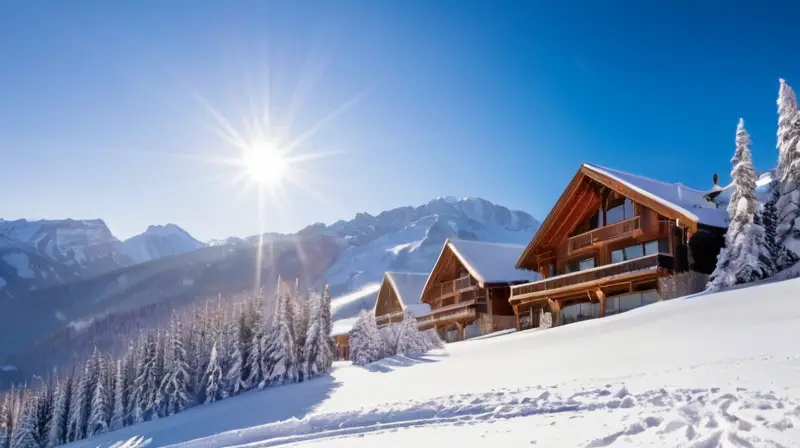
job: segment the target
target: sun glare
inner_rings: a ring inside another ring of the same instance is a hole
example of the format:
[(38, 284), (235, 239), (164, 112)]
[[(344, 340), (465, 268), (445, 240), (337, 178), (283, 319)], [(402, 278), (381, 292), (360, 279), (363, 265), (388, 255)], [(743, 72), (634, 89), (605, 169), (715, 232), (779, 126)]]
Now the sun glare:
[(275, 145), (265, 142), (258, 142), (243, 151), (242, 156), (242, 161), (250, 178), (257, 183), (262, 184), (275, 184), (280, 182), (283, 178), (287, 167), (287, 163), (283, 155)]

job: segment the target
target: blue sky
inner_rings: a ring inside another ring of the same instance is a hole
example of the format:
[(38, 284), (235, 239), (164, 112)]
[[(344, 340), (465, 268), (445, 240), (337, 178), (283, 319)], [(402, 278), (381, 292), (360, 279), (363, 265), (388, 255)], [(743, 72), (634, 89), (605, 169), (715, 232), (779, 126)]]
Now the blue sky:
[(787, 2), (653, 2), (305, 1), (289, 1), (0, 2), (0, 186), (3, 218), (104, 218), (118, 237), (130, 237), (152, 224), (177, 223), (201, 239), (258, 233), (256, 190), (232, 181), (239, 170), (199, 159), (236, 157), (236, 151), (213, 131), (215, 123), (200, 97), (241, 130), (252, 110), (264, 111), (268, 90), (272, 121), (286, 138), (296, 138), (345, 104), (351, 104), (298, 147), (300, 154), (336, 154), (298, 164), (309, 176), (304, 189), (286, 184), (282, 202), (264, 198), (265, 230), (291, 232), (311, 223), (349, 219), (358, 211), (374, 213), (397, 206), (421, 204), (440, 195), (475, 196), (544, 217), (581, 162), (588, 161), (701, 188), (709, 187), (714, 171), (727, 181), (737, 119), (742, 115), (752, 136), (757, 169), (769, 169), (775, 162), (775, 104), (779, 76), (800, 87), (800, 58), (796, 58), (798, 5)]

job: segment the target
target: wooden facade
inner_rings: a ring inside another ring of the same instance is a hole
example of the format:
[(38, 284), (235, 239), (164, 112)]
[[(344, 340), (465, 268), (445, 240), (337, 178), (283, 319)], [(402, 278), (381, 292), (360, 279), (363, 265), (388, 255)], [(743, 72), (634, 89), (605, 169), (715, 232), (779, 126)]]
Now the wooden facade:
[(421, 295), (421, 302), (429, 304), (431, 309), (430, 313), (417, 319), (421, 329), (435, 328), (445, 342), (452, 342), (505, 329), (515, 328), (514, 311), (508, 300), (511, 292), (510, 288), (513, 283), (524, 283), (524, 279), (517, 282), (488, 282), (479, 276), (477, 272), (471, 271), (471, 266), (463, 261), (459, 256), (453, 242), (447, 241)]
[(430, 306), (420, 303), (420, 296), (428, 278), (428, 274), (415, 273), (386, 272), (377, 294), (374, 312), (376, 323), (379, 328), (401, 322), (406, 311), (418, 319), (420, 331), (432, 328), (424, 318), (430, 311)]
[(537, 271), (544, 279), (510, 288), (517, 329), (538, 327), (542, 311), (551, 312), (553, 325), (560, 325), (565, 317), (576, 320), (604, 316), (612, 312), (621, 312), (638, 300), (644, 305), (658, 297), (658, 278), (688, 269), (687, 250), (689, 238), (698, 228), (697, 218), (678, 207), (671, 207), (659, 199), (584, 165), (576, 174), (517, 263), (517, 267)]
[(349, 352), (349, 333), (345, 333), (343, 334), (333, 335), (332, 337), (334, 342), (335, 350), (335, 359), (340, 360), (349, 360), (350, 353)]

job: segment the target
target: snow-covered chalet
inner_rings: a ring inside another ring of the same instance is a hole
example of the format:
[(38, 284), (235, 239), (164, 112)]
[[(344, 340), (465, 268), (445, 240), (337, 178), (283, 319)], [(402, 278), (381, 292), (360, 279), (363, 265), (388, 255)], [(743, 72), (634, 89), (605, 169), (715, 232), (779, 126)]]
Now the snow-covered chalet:
[(510, 303), (514, 311), (517, 329), (539, 327), (543, 312), (550, 312), (553, 325), (615, 314), (660, 300), (659, 278), (691, 269), (709, 274), (713, 269), (727, 225), (727, 211), (717, 198), (723, 190), (716, 182), (710, 191), (695, 190), (678, 183), (668, 183), (587, 163), (582, 165), (516, 263), (516, 268), (533, 271), (541, 275), (540, 279), (511, 287)]
[[(431, 310), (430, 305), (419, 302), (420, 296), (428, 278), (429, 274), (417, 273), (386, 272), (377, 295), (376, 302), (373, 310), (377, 326), (381, 327), (402, 321), (404, 313), (408, 312), (416, 318), (429, 314)], [(421, 330), (430, 328), (421, 326)]]
[(537, 272), (514, 268), (515, 263), (524, 249), (522, 245), (482, 242), (451, 239), (446, 241), (419, 297), (419, 303), (430, 305), (430, 313), (417, 318), (420, 329), (435, 328), (446, 342), (451, 342), (515, 327), (515, 314), (509, 302), (511, 285), (525, 283), (541, 278)]

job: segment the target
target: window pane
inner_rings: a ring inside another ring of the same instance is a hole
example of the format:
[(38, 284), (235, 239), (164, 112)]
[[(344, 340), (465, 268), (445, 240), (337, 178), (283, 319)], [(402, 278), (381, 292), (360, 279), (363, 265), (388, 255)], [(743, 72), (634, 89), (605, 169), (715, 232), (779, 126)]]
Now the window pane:
[(658, 248), (659, 252), (668, 254), (669, 253), (670, 253), (669, 241), (666, 237), (662, 239), (658, 240)]
[(621, 262), (625, 260), (624, 253), (625, 252), (621, 249), (617, 250), (613, 250), (611, 256), (612, 260), (611, 261), (612, 263), (616, 263)]
[(618, 299), (619, 298), (613, 297), (609, 298), (607, 298), (606, 303), (606, 315), (608, 315), (617, 314), (619, 310)]
[(641, 293), (633, 293), (619, 296), (619, 308), (620, 312), (624, 312), (641, 306)]
[(633, 211), (633, 202), (630, 200), (626, 198), (623, 205), (624, 205), (624, 215), (625, 219), (628, 219), (633, 217), (634, 216)]
[(660, 298), (657, 290), (649, 290), (651, 291), (646, 291), (641, 293), (642, 295), (642, 305), (647, 305), (653, 303), (654, 303), (660, 300)]
[(644, 256), (642, 245), (636, 244), (638, 245), (627, 247), (623, 250), (625, 250), (626, 259), (629, 260), (640, 257)]
[(644, 244), (644, 254), (647, 255), (651, 255), (655, 254), (659, 252), (659, 245), (657, 240), (653, 240), (655, 241), (651, 241)]
[(590, 269), (595, 267), (595, 262), (594, 258), (587, 258), (589, 259), (584, 259), (579, 261), (578, 266), (578, 270), (583, 270)]
[(610, 209), (606, 211), (606, 225), (607, 225), (624, 220), (624, 205), (620, 205)]

